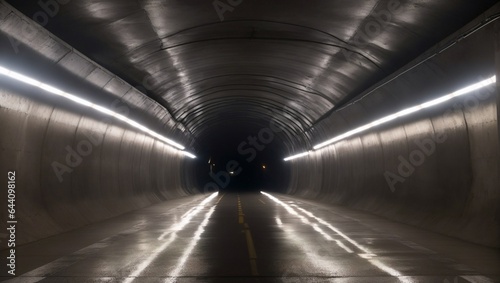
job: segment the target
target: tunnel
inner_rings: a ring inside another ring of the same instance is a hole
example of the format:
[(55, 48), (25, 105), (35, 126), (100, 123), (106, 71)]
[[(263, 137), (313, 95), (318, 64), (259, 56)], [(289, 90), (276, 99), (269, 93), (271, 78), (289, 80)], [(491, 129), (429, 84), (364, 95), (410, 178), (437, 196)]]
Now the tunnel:
[(493, 0), (433, 1), (414, 0), (324, 1), (217, 0), (209, 1), (150, 0), (0, 0), (0, 171), (1, 179), (0, 282), (246, 282), (500, 282), (500, 166), (499, 89), (496, 77), (500, 70), (500, 4)]

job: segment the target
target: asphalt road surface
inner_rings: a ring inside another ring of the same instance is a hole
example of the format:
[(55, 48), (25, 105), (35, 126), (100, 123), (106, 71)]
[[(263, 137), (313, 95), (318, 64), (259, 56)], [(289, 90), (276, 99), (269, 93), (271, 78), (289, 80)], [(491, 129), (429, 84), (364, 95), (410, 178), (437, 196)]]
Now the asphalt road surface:
[[(390, 221), (380, 217), (342, 207), (329, 206), (273, 193), (215, 193), (169, 201), (19, 247), (17, 252), (16, 278), (8, 277), (6, 271), (1, 274), (0, 281), (15, 282), (258, 282), (435, 282), (446, 283), (473, 282), (500, 282), (500, 255), (499, 251)], [(6, 250), (1, 257), (5, 260)]]

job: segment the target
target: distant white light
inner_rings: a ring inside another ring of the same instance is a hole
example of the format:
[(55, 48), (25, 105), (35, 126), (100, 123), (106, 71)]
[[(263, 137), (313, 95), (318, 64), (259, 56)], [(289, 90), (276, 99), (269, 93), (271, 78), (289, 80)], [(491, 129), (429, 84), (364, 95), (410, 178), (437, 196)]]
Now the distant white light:
[(278, 226), (284, 225), (283, 224), (280, 218), (279, 217), (275, 217), (276, 222)]
[[(449, 94), (413, 107), (408, 108), (395, 113), (384, 117), (362, 126), (337, 136), (333, 138), (318, 144), (313, 147), (314, 151), (331, 144), (346, 138), (362, 132), (374, 127), (388, 122), (403, 116), (405, 116), (423, 109), (434, 106), (449, 100), (455, 97), (463, 95), (495, 83), (496, 83), (496, 76), (493, 76), (488, 79), (479, 82), (461, 89)], [(307, 153), (302, 153), (295, 155), (291, 156), (284, 159), (286, 161), (302, 157), (308, 155)]]
[(183, 154), (193, 159), (197, 157), (196, 156), (186, 151), (182, 151)]
[(67, 99), (75, 102), (81, 105), (92, 108), (102, 113), (116, 118), (123, 121), (132, 126), (174, 147), (182, 151), (184, 155), (189, 157), (193, 158), (197, 157), (188, 152), (182, 150), (186, 148), (182, 145), (151, 130), (135, 121), (104, 107), (95, 104), (89, 101), (69, 93), (63, 91), (50, 85), (41, 82), (34, 79), (21, 74), (10, 70), (4, 67), (0, 66), (0, 74), (9, 77), (13, 79), (39, 88), (47, 92), (58, 95)]

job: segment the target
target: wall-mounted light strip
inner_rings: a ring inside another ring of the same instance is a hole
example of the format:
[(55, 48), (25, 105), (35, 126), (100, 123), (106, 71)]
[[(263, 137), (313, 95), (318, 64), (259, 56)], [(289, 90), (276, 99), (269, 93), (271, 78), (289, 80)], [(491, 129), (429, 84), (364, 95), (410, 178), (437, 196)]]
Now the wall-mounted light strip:
[(195, 158), (197, 157), (191, 153), (188, 152), (183, 150), (182, 153), (187, 156), (194, 159)]
[[(365, 131), (371, 128), (388, 122), (403, 116), (405, 116), (423, 109), (437, 105), (451, 99), (471, 92), (482, 88), (492, 84), (496, 82), (496, 75), (490, 78), (479, 82), (461, 89), (449, 94), (413, 107), (408, 108), (395, 113), (384, 117), (362, 126), (337, 136), (324, 142), (318, 144), (313, 147), (314, 151), (331, 144), (346, 138)], [(310, 153), (308, 151), (285, 158), (284, 160), (287, 161), (306, 156)]]
[(181, 150), (183, 154), (191, 158), (196, 158), (196, 156), (186, 151), (184, 151), (185, 147), (178, 143), (161, 135), (138, 123), (137, 122), (106, 108), (74, 95), (63, 91), (52, 86), (10, 70), (4, 67), (0, 66), (0, 74), (6, 76), (23, 83), (31, 85), (50, 93), (55, 94), (77, 103), (93, 109), (105, 114), (116, 118), (123, 121), (131, 126), (140, 130), (177, 149)]
[(302, 157), (307, 156), (309, 154), (309, 150), (308, 152), (305, 152), (297, 154), (296, 155), (290, 156), (286, 158), (284, 158), (284, 161), (287, 161)]

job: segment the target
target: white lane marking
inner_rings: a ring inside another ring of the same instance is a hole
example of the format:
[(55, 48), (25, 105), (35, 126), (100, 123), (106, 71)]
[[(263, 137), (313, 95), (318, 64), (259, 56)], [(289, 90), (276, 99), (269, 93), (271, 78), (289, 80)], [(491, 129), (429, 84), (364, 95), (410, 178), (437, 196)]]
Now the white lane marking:
[(196, 206), (196, 209), (192, 210), (182, 221), (174, 224), (174, 228), (169, 231), (162, 234), (157, 240), (163, 240), (166, 234), (170, 234), (169, 238), (158, 248), (151, 253), (146, 260), (142, 261), (134, 270), (131, 274), (126, 277), (123, 283), (128, 283), (132, 282), (167, 248), (174, 242), (177, 237), (177, 233), (186, 227), (186, 225), (190, 223), (191, 219), (201, 211), (205, 206), (209, 202), (219, 194), (216, 192), (204, 199), (201, 203)]
[[(10, 282), (14, 283), (19, 282), (25, 282), (34, 283), (45, 279), (47, 275), (53, 274), (79, 261), (84, 259), (90, 255), (98, 252), (111, 244), (115, 238), (134, 233), (143, 228), (146, 222), (143, 220), (130, 228), (122, 231), (117, 234), (113, 235), (93, 244), (83, 248), (69, 255), (64, 256), (46, 264), (28, 272), (6, 281), (4, 282)], [(185, 205), (184, 203), (178, 206), (168, 210), (170, 211)]]
[(349, 237), (335, 227), (331, 225), (331, 224), (316, 216), (310, 212), (296, 205), (291, 205), (296, 207), (305, 214), (319, 222), (319, 223), (324, 225), (337, 234), (349, 242), (357, 248), (367, 254), (372, 254), (372, 252)]
[(409, 282), (406, 278), (402, 277), (401, 273), (393, 268), (388, 266), (379, 260), (374, 258), (367, 259), (363, 257), (367, 254), (373, 255), (371, 256), (376, 258), (376, 254), (373, 253), (368, 249), (359, 244), (355, 241), (343, 233), (338, 229), (329, 223), (320, 218), (316, 216), (312, 213), (306, 210), (295, 204), (290, 205), (290, 206), (273, 196), (264, 192), (260, 192), (272, 200), (284, 207), (291, 214), (299, 216), (304, 223), (310, 224), (310, 221), (306, 219), (306, 221), (303, 220), (304, 216), (301, 215), (294, 210), (291, 206), (295, 207), (303, 213), (329, 228), (329, 229), (333, 231), (349, 242), (364, 253), (357, 255), (365, 259), (371, 264), (402, 282)]
[[(402, 239), (399, 235), (391, 235), (392, 237), (397, 238), (396, 242), (397, 241), (404, 245), (413, 249), (424, 253), (433, 255), (437, 255), (437, 252), (422, 246), (414, 242), (407, 240)], [(450, 265), (454, 268), (460, 270), (470, 272), (475, 272), (475, 270), (463, 264), (457, 263), (452, 259), (448, 259), (441, 257), (434, 257), (434, 259), (443, 262), (445, 262)], [(482, 275), (465, 275), (460, 277), (469, 282), (474, 283), (493, 283), (494, 281), (487, 277)], [(381, 231), (372, 226), (362, 222), (358, 219), (344, 215), (330, 209), (328, 209), (329, 212), (339, 216), (343, 218), (351, 220), (363, 226), (368, 227), (374, 231)], [(305, 210), (294, 204), (290, 205), (296, 207), (307, 215), (314, 218), (316, 217), (313, 214)], [(397, 278), (402, 282), (414, 282), (406, 276), (401, 276)], [(396, 274), (397, 271), (389, 267), (385, 266), (378, 267), (387, 269), (386, 272), (390, 272)], [(375, 265), (382, 263), (376, 260), (378, 262), (371, 262)], [(365, 254), (358, 254), (359, 256), (364, 257), (367, 255)], [(288, 201), (289, 203), (293, 203), (292, 201)], [(312, 205), (311, 203), (307, 203), (308, 205)], [(338, 234), (342, 236), (344, 234)], [(266, 193), (260, 192), (264, 194)], [(321, 223), (323, 224), (327, 222)]]
[(182, 219), (186, 217), (188, 214), (189, 216), (189, 212), (190, 213), (197, 207), (193, 207), (186, 212), (180, 217)]
[(152, 253), (150, 255), (147, 259), (141, 262), (136, 268), (123, 282), (124, 283), (129, 283), (135, 280), (137, 276), (139, 276), (156, 258), (168, 247), (173, 243), (177, 236), (175, 232), (174, 234), (171, 234), (167, 241), (166, 241), (158, 248)]
[(215, 209), (216, 205), (213, 205), (210, 209), (205, 215), (204, 219), (197, 229), (194, 235), (187, 248), (185, 249), (183, 254), (173, 271), (170, 275), (171, 276), (164, 281), (167, 282), (176, 282), (177, 278), (184, 267), (185, 264), (198, 242), (201, 238), (201, 236), (205, 230), (204, 227), (208, 224), (210, 217), (213, 213)]
[(162, 240), (168, 235), (175, 232), (182, 230), (187, 225), (191, 222), (192, 218), (194, 218), (207, 204), (209, 202), (213, 199), (218, 195), (218, 192), (212, 194), (208, 197), (204, 199), (201, 203), (191, 209), (187, 212), (181, 217), (181, 221), (176, 223), (168, 229), (158, 237), (158, 240)]
[(263, 194), (273, 201), (285, 208), (286, 211), (291, 214), (299, 218), (303, 223), (308, 225), (325, 238), (326, 240), (331, 241), (335, 241), (338, 246), (343, 249), (347, 252), (349, 253), (353, 253), (353, 251), (344, 245), (339, 241), (334, 239), (326, 233), (316, 224), (311, 223), (307, 218), (300, 214), (293, 208), (291, 206), (268, 194), (263, 192), (260, 192)]
[[(399, 235), (393, 234), (391, 235), (387, 235), (393, 238), (397, 238), (396, 242), (397, 241), (406, 246), (415, 250), (423, 252), (429, 254), (437, 254), (437, 252), (422, 246), (414, 242), (407, 240), (402, 239)], [(327, 211), (338, 216), (352, 221), (357, 223), (358, 225), (367, 227), (373, 231), (379, 232), (381, 236), (385, 233), (379, 229), (378, 228), (371, 225), (365, 221), (361, 221), (358, 219), (354, 217), (348, 216), (344, 214), (339, 213), (336, 211), (332, 209), (324, 209)], [(310, 205), (314, 204), (308, 203), (306, 204)]]

